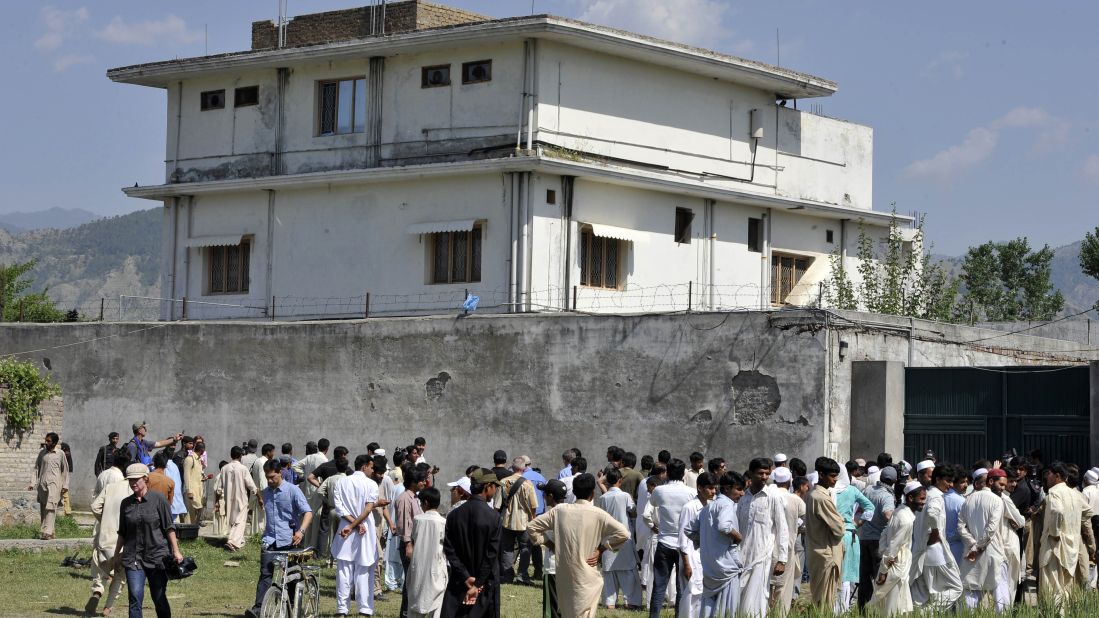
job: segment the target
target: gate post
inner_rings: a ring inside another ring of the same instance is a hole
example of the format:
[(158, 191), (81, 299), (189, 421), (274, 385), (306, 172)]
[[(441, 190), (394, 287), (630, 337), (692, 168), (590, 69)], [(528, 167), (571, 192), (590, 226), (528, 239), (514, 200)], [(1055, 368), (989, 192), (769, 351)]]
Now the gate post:
[(1099, 361), (1092, 361), (1090, 364), (1090, 437), (1090, 458), (1089, 465), (1095, 465), (1099, 455)]
[(851, 456), (873, 457), (880, 452), (889, 452), (897, 462), (904, 457), (905, 363), (898, 361), (854, 361), (851, 365), (851, 408), (850, 421), (852, 426), (849, 430)]

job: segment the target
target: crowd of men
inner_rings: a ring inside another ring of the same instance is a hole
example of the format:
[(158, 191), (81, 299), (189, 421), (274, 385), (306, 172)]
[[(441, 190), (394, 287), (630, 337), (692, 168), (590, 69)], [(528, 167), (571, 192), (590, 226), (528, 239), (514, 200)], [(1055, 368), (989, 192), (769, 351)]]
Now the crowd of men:
[[(541, 586), (545, 617), (594, 616), (600, 607), (635, 609), (655, 617), (667, 606), (682, 618), (785, 615), (797, 596), (823, 611), (871, 608), (885, 615), (901, 615), (919, 608), (941, 611), (986, 605), (1005, 613), (1024, 599), (1029, 574), (1040, 594), (1058, 603), (1077, 590), (1094, 587), (1099, 506), (1099, 467), (1082, 473), (1075, 465), (1017, 457), (960, 466), (938, 461), (932, 452), (914, 466), (882, 452), (871, 463), (817, 458), (812, 465), (780, 453), (752, 459), (744, 472), (727, 470), (725, 459), (691, 452), (686, 462), (665, 451), (641, 458), (614, 445), (606, 450), (606, 461), (590, 467), (578, 448), (564, 452), (561, 471), (544, 476), (525, 454), (510, 460), (504, 450), (493, 453), (491, 466), (470, 465), (459, 479), (445, 484), (450, 498), (447, 510), (423, 437), (389, 455), (374, 442), (352, 460), (349, 449), (324, 439), (307, 443), (304, 458), (295, 459), (292, 444), (259, 446), (255, 439), (233, 447), (216, 475), (206, 474), (206, 451), (200, 439), (179, 435), (155, 442), (146, 438), (144, 423), (134, 423), (134, 438), (119, 448), (117, 438), (97, 456), (98, 478), (92, 508), (97, 517), (91, 611), (106, 592), (108, 613), (122, 580), (112, 574), (124, 545), (119, 521), (140, 472), (150, 469), (143, 481), (178, 521), (201, 522), (208, 484), (212, 486), (214, 528), (226, 537), (226, 551), (241, 551), (250, 533), (261, 535), (260, 574), (251, 615), (258, 615), (275, 568), (277, 552), (308, 546), (335, 564), (337, 613), (374, 614), (374, 602), (388, 594), (401, 594), (401, 616), (499, 616), (503, 584)], [(39, 477), (57, 476), (66, 466), (49, 447), (39, 458)], [(163, 555), (178, 556), (174, 535), (163, 534)]]

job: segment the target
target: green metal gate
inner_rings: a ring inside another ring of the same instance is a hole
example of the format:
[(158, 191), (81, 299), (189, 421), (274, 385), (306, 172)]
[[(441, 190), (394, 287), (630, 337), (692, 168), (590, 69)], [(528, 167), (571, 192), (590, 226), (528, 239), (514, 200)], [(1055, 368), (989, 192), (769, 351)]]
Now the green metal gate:
[(1022, 455), (1038, 448), (1046, 463), (1058, 460), (1090, 466), (1089, 368), (1085, 366), (1057, 367), (951, 368), (906, 368), (904, 441), (906, 461), (915, 463), (929, 448), (942, 460), (968, 465), (982, 458), (996, 459), (1013, 448)]

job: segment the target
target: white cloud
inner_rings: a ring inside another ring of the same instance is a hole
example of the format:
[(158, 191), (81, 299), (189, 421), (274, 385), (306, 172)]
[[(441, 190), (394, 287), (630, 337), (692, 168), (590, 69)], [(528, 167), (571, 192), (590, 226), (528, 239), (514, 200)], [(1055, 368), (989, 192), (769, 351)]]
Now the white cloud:
[(575, 0), (581, 7), (578, 16), (580, 20), (696, 46), (715, 48), (729, 37), (729, 33), (723, 25), (723, 19), (730, 6), (722, 0)]
[(987, 125), (970, 130), (961, 143), (946, 148), (926, 159), (914, 161), (903, 170), (903, 177), (910, 179), (924, 179), (948, 182), (980, 165), (994, 154), (1002, 131), (1009, 129), (1037, 131), (1032, 154), (1042, 154), (1066, 142), (1069, 134), (1069, 123), (1050, 114), (1041, 108), (1017, 107), (997, 118)]
[(969, 55), (965, 53), (956, 51), (944, 51), (936, 58), (930, 62), (924, 67), (923, 72), (924, 76), (933, 76), (943, 72), (948, 74), (955, 79), (960, 79), (964, 74), (964, 67), (963, 62)]
[(1086, 159), (1082, 167), (1081, 172), (1085, 179), (1094, 182), (1099, 182), (1099, 155), (1093, 154)]
[(62, 72), (74, 66), (90, 63), (94, 61), (94, 56), (83, 54), (66, 54), (55, 59), (53, 65), (55, 72)]
[(163, 42), (188, 44), (202, 42), (204, 35), (202, 31), (188, 29), (185, 21), (180, 17), (173, 15), (169, 15), (159, 20), (129, 23), (119, 16), (115, 16), (104, 29), (95, 34), (98, 38), (111, 43), (123, 44), (152, 45)]
[(46, 28), (46, 32), (34, 42), (34, 47), (43, 52), (56, 50), (64, 43), (65, 39), (73, 33), (80, 24), (88, 20), (90, 15), (85, 7), (73, 10), (62, 10), (51, 6), (47, 6), (41, 9), (41, 19)]

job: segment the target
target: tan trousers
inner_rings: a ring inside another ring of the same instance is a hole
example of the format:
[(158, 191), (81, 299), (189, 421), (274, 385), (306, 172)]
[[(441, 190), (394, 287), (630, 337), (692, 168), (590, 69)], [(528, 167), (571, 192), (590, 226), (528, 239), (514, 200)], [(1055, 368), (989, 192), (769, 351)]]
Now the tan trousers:
[(238, 513), (230, 512), (226, 518), (227, 532), (227, 544), (234, 549), (243, 549), (246, 543), (246, 533), (248, 517), (249, 512), (245, 510)]
[(250, 512), (251, 516), (248, 530), (250, 535), (262, 534), (265, 530), (265, 512), (263, 507), (259, 505), (258, 498), (254, 495), (250, 497)]
[(41, 521), (40, 532), (40, 536), (45, 537), (53, 537), (55, 534), (55, 529), (56, 511), (57, 505), (49, 502), (48, 500), (40, 501), (40, 515)]
[(187, 504), (187, 513), (188, 523), (199, 525), (201, 525), (201, 519), (203, 508), (201, 507), (192, 507), (191, 504)]
[(92, 555), (92, 593), (102, 595), (109, 584), (109, 588), (104, 608), (111, 608), (119, 595), (126, 576), (121, 573), (117, 576), (113, 576), (112, 560), (114, 548), (108, 549), (94, 549)]

